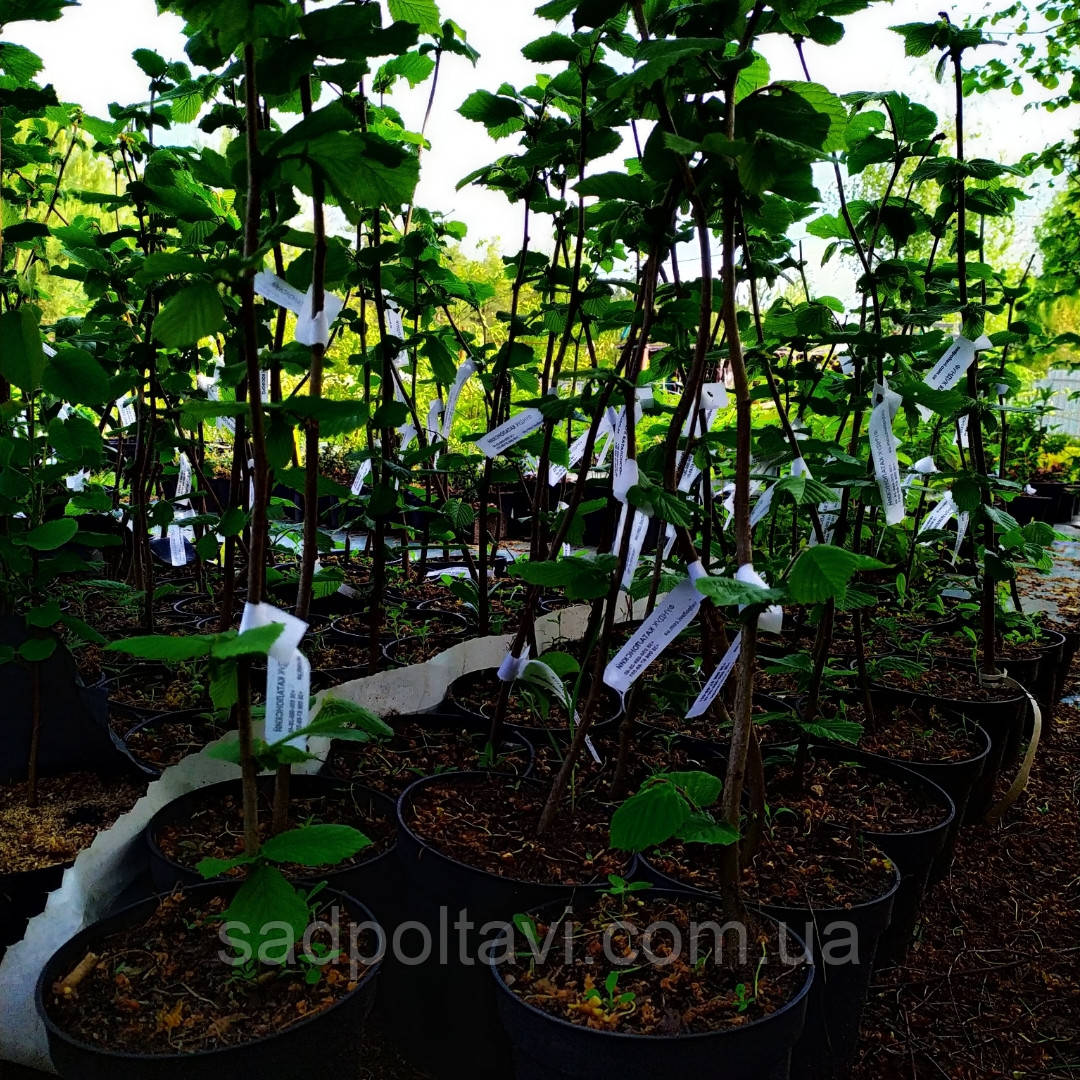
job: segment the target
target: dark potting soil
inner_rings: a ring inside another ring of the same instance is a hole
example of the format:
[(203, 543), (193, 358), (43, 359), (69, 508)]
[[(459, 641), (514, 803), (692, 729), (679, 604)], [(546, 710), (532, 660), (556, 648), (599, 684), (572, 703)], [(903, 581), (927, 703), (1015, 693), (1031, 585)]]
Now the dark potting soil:
[[(864, 725), (864, 732), (859, 741), (859, 748), (868, 752), (904, 761), (918, 763), (957, 762), (968, 760), (981, 751), (982, 744), (969, 729), (957, 720), (944, 715), (932, 706), (919, 702), (909, 705), (899, 705), (890, 711), (883, 706), (875, 706), (875, 724), (872, 730), (865, 727), (866, 718), (863, 706), (856, 704), (848, 705), (847, 718)], [(823, 703), (822, 711), (827, 715), (828, 703)]]
[[(798, 959), (801, 950), (789, 941), (781, 943), (776, 926), (762, 919), (748, 919), (746, 949), (735, 947), (733, 935), (717, 946), (714, 933), (702, 925), (724, 923), (716, 901), (658, 896), (639, 892), (624, 898), (605, 894), (574, 907), (574, 958), (567, 964), (562, 947), (551, 948), (545, 958), (534, 965), (517, 959), (502, 971), (511, 990), (529, 1004), (571, 1023), (602, 1031), (665, 1036), (740, 1027), (777, 1011), (796, 995), (805, 981), (806, 971)], [(536, 922), (541, 942), (552, 927), (546, 919)], [(613, 972), (618, 979), (610, 994), (605, 984)], [(648, 942), (644, 938), (645, 929), (659, 927)], [(652, 957), (632, 964), (630, 957)], [(555, 941), (561, 941), (556, 923)], [(611, 945), (604, 949), (605, 934)]]
[(541, 838), (535, 832), (547, 793), (547, 785), (530, 784), (493, 774), (479, 782), (454, 778), (428, 784), (415, 797), (405, 822), (422, 838), (445, 855), (470, 866), (514, 880), (545, 884), (587, 884), (626, 871), (628, 856), (608, 849), (610, 808), (581, 798), (562, 808), (550, 830)]
[[(845, 908), (879, 897), (890, 889), (896, 876), (893, 865), (879, 849), (849, 831), (818, 828), (805, 833), (799, 826), (775, 826), (767, 831), (751, 865), (744, 869), (741, 881), (744, 899), (758, 903), (817, 909)], [(715, 846), (674, 842), (647, 856), (652, 866), (684, 884), (717, 893), (723, 884), (718, 850)]]
[(62, 776), (38, 778), (38, 805), (29, 808), (26, 803), (26, 783), (0, 785), (0, 874), (37, 870), (69, 862), (93, 842), (98, 833), (110, 827), (124, 813), (131, 809), (144, 792), (144, 786), (115, 778), (103, 778), (93, 773), (73, 773)]
[(147, 667), (138, 665), (126, 669), (108, 684), (109, 701), (156, 713), (210, 707), (208, 679), (204, 663), (194, 663), (189, 666), (173, 669), (162, 666)]
[(935, 826), (944, 819), (945, 812), (940, 805), (930, 800), (921, 788), (903, 781), (876, 775), (871, 770), (853, 762), (836, 761), (814, 756), (812, 752), (801, 782), (797, 781), (793, 765), (787, 764), (773, 770), (766, 781), (773, 819), (784, 825), (784, 815), (793, 815), (803, 829), (836, 828), (843, 830), (895, 833), (915, 832)]
[(188, 755), (199, 752), (210, 742), (219, 738), (231, 729), (227, 713), (216, 714), (209, 711), (196, 713), (165, 713), (133, 731), (131, 716), (110, 715), (110, 725), (124, 741), (132, 755), (139, 760), (161, 770), (177, 763)]
[[(192, 900), (179, 891), (163, 899), (146, 922), (113, 934), (100, 943), (96, 966), (73, 989), (65, 992), (60, 981), (45, 995), (49, 1014), (64, 1030), (84, 1042), (112, 1050), (143, 1054), (193, 1053), (231, 1046), (273, 1034), (327, 1009), (356, 987), (347, 948), (335, 955), (328, 930), (314, 931), (312, 941), (328, 947), (330, 956), (317, 983), (308, 985), (303, 967), (268, 967), (253, 979), (239, 976), (236, 968), (221, 960), (222, 942), (218, 929), (228, 902), (222, 898)], [(338, 908), (342, 938), (346, 941), (354, 926), (346, 910)], [(376, 945), (360, 936), (360, 955), (374, 955)], [(357, 980), (366, 969), (359, 962), (354, 972)]]
[(996, 702), (1014, 699), (1020, 692), (1016, 684), (1009, 681), (997, 683), (981, 683), (976, 672), (943, 664), (916, 674), (883, 668), (877, 676), (883, 684), (892, 688), (927, 694), (942, 701), (971, 701)]
[(394, 660), (400, 664), (409, 665), (426, 662), (452, 646), (466, 640), (460, 636), (452, 636), (435, 632), (420, 636), (410, 635), (398, 639), (389, 651)]
[(524, 748), (511, 746), (488, 761), (485, 736), (463, 730), (433, 730), (416, 721), (400, 722), (389, 716), (386, 720), (394, 729), (394, 737), (386, 742), (366, 744), (334, 740), (322, 774), (359, 783), (396, 798), (405, 788), (419, 777), (450, 771), (471, 771), (490, 766), (494, 770), (521, 775), (527, 770), (529, 759)]
[[(660, 728), (673, 734), (684, 735), (713, 742), (725, 747), (731, 736), (730, 718), (725, 718), (719, 723), (707, 714), (688, 719), (681, 710), (666, 709), (662, 711), (646, 709), (641, 715), (642, 722), (652, 727)], [(793, 726), (794, 715), (789, 711), (779, 711), (767, 705), (756, 702), (751, 706), (759, 741), (763, 745), (781, 744), (793, 741), (799, 733)]]
[[(242, 800), (238, 786), (235, 793), (212, 792), (213, 802), (196, 807), (185, 822), (163, 826), (155, 838), (162, 852), (179, 865), (193, 870), (204, 857), (232, 858), (244, 852)], [(362, 792), (352, 792), (349, 785), (342, 785), (341, 790), (332, 793), (306, 794), (293, 793), (290, 799), (287, 829), (306, 824), (339, 824), (353, 826), (372, 842), (352, 859), (335, 864), (330, 870), (338, 871), (368, 860), (390, 849), (397, 838), (395, 823), (391, 816), (383, 816), (377, 807), (373, 813)], [(269, 837), (273, 795), (266, 789), (259, 789), (259, 831), (261, 841)], [(319, 868), (284, 865), (282, 871), (291, 876), (309, 878), (319, 876)]]

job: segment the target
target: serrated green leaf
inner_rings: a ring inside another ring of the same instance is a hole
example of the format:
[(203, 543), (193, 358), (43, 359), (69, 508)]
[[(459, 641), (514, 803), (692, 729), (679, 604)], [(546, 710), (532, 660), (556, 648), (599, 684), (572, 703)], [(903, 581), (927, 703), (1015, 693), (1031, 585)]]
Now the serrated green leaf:
[(358, 830), (349, 826), (333, 824), (314, 824), (299, 827), (273, 836), (262, 845), (261, 853), (263, 857), (279, 863), (293, 863), (311, 867), (337, 864), (351, 857), (364, 848), (370, 846), (371, 840)]
[(73, 518), (58, 518), (44, 523), (36, 527), (26, 534), (22, 541), (26, 546), (39, 551), (50, 551), (58, 549), (71, 540), (76, 534), (78, 530), (77, 520)]
[(153, 333), (156, 339), (168, 348), (180, 348), (197, 344), (202, 339), (216, 333), (223, 328), (225, 322), (224, 309), (221, 298), (215, 286), (207, 282), (199, 282), (182, 290), (170, 299), (158, 313), (153, 322)]
[[(254, 956), (259, 956), (263, 946), (275, 945), (273, 957), (277, 958), (279, 947), (284, 950), (299, 945), (309, 921), (309, 912), (306, 900), (284, 877), (274, 866), (256, 865), (235, 895), (222, 917), (232, 940), (246, 944)], [(282, 923), (285, 927), (287, 940), (283, 940)]]
[(181, 636), (159, 635), (143, 635), (112, 642), (106, 646), (106, 651), (123, 653), (143, 659), (180, 662), (208, 655), (212, 643), (216, 638), (212, 635), (195, 635)]
[(610, 829), (610, 846), (617, 850), (641, 852), (664, 842), (672, 837), (691, 815), (692, 809), (672, 784), (661, 783), (647, 787), (625, 800), (613, 813)]
[(853, 575), (859, 570), (883, 568), (887, 565), (878, 560), (827, 544), (820, 544), (804, 551), (793, 566), (788, 581), (788, 587), (791, 598), (798, 603), (815, 603), (842, 597)]

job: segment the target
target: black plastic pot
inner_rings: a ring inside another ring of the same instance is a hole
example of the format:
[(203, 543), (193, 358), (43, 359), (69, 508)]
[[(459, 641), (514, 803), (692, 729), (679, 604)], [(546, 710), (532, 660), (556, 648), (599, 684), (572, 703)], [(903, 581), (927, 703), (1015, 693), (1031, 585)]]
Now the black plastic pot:
[(978, 724), (987, 734), (990, 740), (990, 749), (982, 772), (973, 785), (963, 822), (968, 823), (979, 821), (992, 804), (994, 784), (1003, 767), (1007, 767), (1013, 760), (1029, 705), (1027, 696), (1020, 684), (1010, 679), (1009, 683), (1015, 692), (1011, 697), (998, 701), (975, 701), (943, 697), (939, 694), (932, 694), (890, 687), (874, 686), (875, 691), (883, 689), (891, 693), (912, 698), (959, 714), (969, 721)]
[(912, 770), (889, 759), (877, 757), (856, 749), (824, 744), (812, 744), (811, 756), (837, 762), (856, 762), (879, 776), (905, 783), (919, 790), (932, 803), (941, 808), (941, 820), (928, 828), (907, 832), (891, 832), (863, 829), (863, 834), (881, 849), (898, 867), (902, 878), (894, 900), (891, 922), (879, 941), (876, 959), (878, 965), (899, 962), (906, 953), (918, 918), (920, 904), (929, 880), (931, 869), (943, 848), (955, 815), (955, 807), (950, 797), (941, 787)]
[[(895, 899), (901, 883), (900, 871), (894, 869), (894, 882), (881, 896), (844, 908), (814, 908), (767, 904), (756, 904), (756, 908), (780, 922), (809, 946), (816, 974), (807, 999), (806, 1025), (791, 1057), (791, 1076), (803, 1080), (827, 1080), (844, 1075), (854, 1056), (878, 944), (890, 923)], [(657, 885), (703, 892), (658, 870), (643, 856), (639, 861), (639, 875)], [(839, 931), (835, 944), (850, 941), (853, 948), (844, 950), (839, 964), (822, 951), (831, 944), (832, 931)]]
[[(330, 1007), (274, 1035), (213, 1050), (187, 1054), (152, 1055), (111, 1051), (81, 1041), (62, 1030), (48, 1014), (47, 1000), (52, 984), (68, 973), (109, 934), (138, 925), (152, 913), (159, 901), (154, 897), (136, 903), (80, 931), (52, 956), (43, 968), (35, 989), (35, 1007), (45, 1026), (50, 1057), (60, 1076), (67, 1080), (220, 1080), (224, 1077), (255, 1075), (266, 1080), (308, 1080), (320, 1067), (329, 1069), (355, 1057), (357, 1032), (371, 1010), (381, 961), (372, 965), (358, 982), (356, 988)], [(353, 918), (362, 923), (372, 921), (372, 913), (354, 898), (340, 893), (322, 894), (346, 906)], [(208, 883), (189, 890), (196, 895), (232, 894), (238, 884)]]
[[(154, 778), (160, 777), (162, 771), (161, 767), (146, 759), (131, 747), (132, 736), (142, 733), (155, 726), (172, 721), (202, 716), (208, 710), (193, 709), (172, 713), (165, 712), (143, 717), (122, 735), (122, 740), (128, 754), (132, 760), (147, 777)], [(197, 753), (203, 748), (194, 746), (190, 752)]]
[[(655, 1080), (659, 1077), (721, 1077), (725, 1080), (788, 1080), (792, 1050), (802, 1033), (816, 970), (807, 964), (805, 980), (794, 997), (777, 1011), (755, 1022), (712, 1032), (659, 1036), (601, 1031), (577, 1025), (543, 1011), (521, 999), (510, 989), (498, 965), (492, 965), (499, 1014), (512, 1046), (515, 1080)], [(529, 911), (554, 915), (574, 902), (565, 898)], [(693, 889), (662, 889), (663, 894), (697, 898), (703, 895)], [(796, 947), (806, 949), (800, 938)]]
[(1056, 518), (1057, 505), (1056, 500), (1045, 496), (1019, 495), (1008, 503), (1008, 511), (1021, 526), (1037, 520), (1052, 525), (1057, 523)]
[[(151, 877), (156, 888), (163, 893), (178, 885), (193, 885), (205, 881), (198, 872), (171, 859), (163, 853), (155, 838), (164, 826), (189, 819), (195, 809), (231, 792), (240, 793), (240, 780), (229, 780), (190, 791), (173, 800), (156, 812), (147, 824), (143, 833), (149, 852)], [(397, 874), (393, 846), (363, 861), (341, 868), (333, 866), (314, 868), (300, 880), (311, 882), (326, 881), (331, 888), (362, 898), (381, 921), (394, 910), (400, 899), (400, 881)], [(291, 778), (290, 791), (294, 797), (340, 793), (342, 799), (355, 799), (366, 803), (376, 815), (394, 818), (394, 800), (365, 787), (320, 776), (296, 775)], [(262, 795), (272, 795), (274, 778), (266, 775), (259, 780)]]
[(1052, 503), (1052, 520), (1049, 524), (1067, 523), (1071, 520), (1072, 498), (1064, 482), (1037, 482), (1029, 485), (1034, 489), (1036, 496), (1050, 499)]
[[(459, 700), (459, 693), (477, 674), (494, 669), (482, 669), (460, 675), (447, 688), (446, 695), (438, 707), (439, 711), (457, 713), (467, 718), (481, 730), (484, 723), (490, 727), (496, 702), (491, 702), (492, 716), (477, 712)], [(566, 744), (573, 736), (568, 718), (564, 726), (546, 727), (531, 725), (506, 725), (514, 730), (520, 732), (534, 745), (549, 745), (553, 740), (558, 744)], [(609, 692), (615, 700), (609, 715), (593, 721), (590, 727), (590, 733), (601, 732), (614, 726), (622, 714), (622, 707), (614, 693), (605, 686), (602, 692)], [(562, 705), (554, 705), (554, 709), (562, 709)]]
[[(954, 802), (955, 814), (941, 849), (931, 869), (930, 881), (939, 881), (946, 875), (952, 863), (956, 843), (972, 791), (984, 771), (990, 753), (991, 741), (986, 731), (975, 722), (956, 713), (952, 718), (958, 724), (963, 725), (979, 744), (979, 750), (971, 757), (961, 760), (921, 762), (900, 758), (891, 758), (879, 754), (867, 753), (868, 757), (884, 761), (892, 761), (913, 771), (942, 788)], [(893, 701), (903, 701), (902, 697), (885, 691), (873, 691), (874, 707)]]
[[(464, 617), (454, 612), (428, 610), (419, 615), (417, 621), (425, 623), (436, 622), (445, 628), (447, 632), (463, 637), (467, 633), (468, 625)], [(346, 645), (366, 644), (369, 638), (365, 621), (362, 630), (353, 630), (342, 625), (344, 618), (340, 617), (332, 620), (328, 632), (331, 639)], [(384, 641), (392, 640), (392, 632), (384, 623), (381, 629)]]
[(72, 863), (67, 862), (29, 871), (0, 874), (0, 959), (2, 959), (7, 947), (21, 940), (25, 932), (28, 921), (44, 909), (49, 893), (59, 887), (65, 871)]
[[(403, 792), (397, 804), (398, 835), (397, 854), (405, 876), (405, 904), (399, 918), (422, 931), (402, 936), (404, 950), (392, 949), (384, 974), (383, 998), (390, 1031), (409, 1060), (440, 1077), (458, 1080), (466, 1070), (470, 1080), (502, 1080), (511, 1075), (510, 1046), (497, 1015), (494, 988), (486, 964), (477, 962), (483, 943), (495, 941), (497, 928), (485, 924), (509, 921), (515, 914), (565, 896), (570, 884), (539, 884), (500, 877), (446, 856), (411, 829), (411, 810), (416, 796), (432, 783), (450, 780), (464, 785), (485, 782), (488, 773), (442, 773), (418, 780)], [(398, 953), (418, 951), (421, 937), (436, 944), (423, 962), (405, 965)], [(469, 923), (459, 936), (448, 931), (462, 912)], [(517, 781), (545, 792), (547, 786), (528, 778)], [(447, 942), (441, 957), (438, 944)]]

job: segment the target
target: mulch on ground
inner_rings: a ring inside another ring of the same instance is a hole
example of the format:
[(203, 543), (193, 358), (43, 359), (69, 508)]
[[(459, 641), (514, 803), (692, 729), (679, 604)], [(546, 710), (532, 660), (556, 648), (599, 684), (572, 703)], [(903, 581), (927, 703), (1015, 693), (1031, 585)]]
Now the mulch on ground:
[[(1049, 737), (1042, 741), (1028, 787), (998, 825), (974, 825), (961, 831), (955, 862), (947, 879), (932, 888), (924, 901), (918, 939), (903, 966), (882, 971), (875, 980), (864, 1017), (861, 1054), (851, 1080), (903, 1080), (1080, 1077), (1080, 708), (1067, 704), (1059, 709)], [(1067, 695), (1080, 693), (1080, 667), (1075, 667)]]

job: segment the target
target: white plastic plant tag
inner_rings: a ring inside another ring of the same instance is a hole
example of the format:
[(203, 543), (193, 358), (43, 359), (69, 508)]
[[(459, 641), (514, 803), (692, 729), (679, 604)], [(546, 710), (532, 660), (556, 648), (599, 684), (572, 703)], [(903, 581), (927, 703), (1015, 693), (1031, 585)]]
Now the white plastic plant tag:
[(430, 403), (425, 424), (425, 429), (429, 441), (439, 437), (439, 420), (443, 407), (442, 403), (437, 396)]
[(255, 274), (254, 281), (254, 288), (256, 293), (266, 299), (299, 315), (303, 307), (305, 300), (304, 294), (279, 277), (267, 271), (260, 271)]
[(1025, 485), (1024, 494), (1031, 496), (1035, 496), (1037, 493), (1036, 489), (1030, 484)]
[(639, 562), (650, 524), (650, 518), (640, 509), (634, 508), (632, 514), (627, 559), (621, 582), (622, 588), (629, 589)]
[(471, 359), (466, 359), (458, 368), (452, 385), (449, 392), (443, 416), (441, 433), (444, 440), (449, 440), (454, 416), (460, 394), (465, 383), (468, 379), (477, 369), (476, 363)]
[(251, 629), (280, 622), (284, 628), (270, 649), (270, 654), (282, 665), (287, 665), (292, 658), (308, 628), (308, 624), (297, 617), (266, 602), (255, 604), (249, 602), (244, 605), (240, 627), (241, 633)]
[(521, 656), (516, 656), (510, 651), (500, 665), (497, 671), (498, 678), (503, 682), (512, 682), (518, 678), (529, 662), (529, 649), (526, 645)]
[(475, 443), (487, 457), (494, 457), (508, 449), (540, 428), (544, 421), (543, 415), (537, 408), (527, 408), (483, 436)]
[(966, 414), (959, 418), (957, 424), (957, 428), (956, 445), (962, 449), (969, 449), (969, 432), (970, 414)]
[(696, 586), (696, 578), (702, 576), (701, 563), (696, 563), (697, 571), (670, 591), (607, 665), (602, 680), (623, 697), (631, 685), (693, 619), (697, 613), (704, 598)]
[(718, 410), (728, 407), (729, 401), (726, 386), (721, 382), (703, 384), (700, 391), (700, 407), (709, 410)]
[(925, 379), (926, 384), (933, 389), (951, 389), (972, 364), (976, 352), (993, 347), (990, 341), (985, 335), (974, 341), (959, 335), (942, 356)]
[[(839, 500), (822, 502), (817, 508), (819, 520), (821, 524), (825, 543), (831, 543), (836, 523), (838, 519), (838, 513), (842, 505)], [(807, 546), (814, 546), (818, 543), (816, 532), (812, 531)]]
[(259, 376), (259, 399), (261, 403), (267, 403), (270, 398), (270, 372), (266, 369), (260, 369)]
[(869, 428), (870, 447), (887, 525), (895, 525), (902, 521), (905, 515), (904, 491), (901, 484), (899, 464), (893, 432), (893, 412), (887, 400), (882, 400), (872, 410)]
[(43, 342), (41, 347), (43, 352), (47, 357), (51, 358), (57, 355), (57, 350), (47, 343)]
[(169, 543), (171, 566), (176, 567), (186, 566), (187, 560), (182, 527), (175, 521), (168, 526), (167, 535)]
[(792, 462), (790, 475), (795, 476), (805, 476), (809, 479), (812, 479), (812, 474), (809, 466), (802, 456), (797, 456)]
[(427, 571), (426, 576), (427, 579), (435, 579), (447, 576), (457, 578), (467, 578), (471, 577), (470, 569), (466, 566), (450, 566)]
[[(750, 515), (750, 524), (751, 528), (755, 527), (766, 515), (769, 511), (774, 495), (774, 485), (770, 485), (761, 496), (756, 503)], [(734, 485), (731, 494), (732, 505), (731, 509), (732, 515), (734, 512)]]
[[(283, 739), (306, 726), (308, 717), (310, 688), (310, 662), (304, 654), (297, 650), (289, 662), (283, 665), (271, 654), (267, 661), (267, 676), (265, 738), (267, 742), (275, 742)], [(302, 750), (306, 748), (306, 739), (300, 738), (288, 741), (290, 745)]]
[(351, 485), (351, 494), (354, 496), (359, 496), (363, 488), (366, 477), (370, 474), (372, 466), (370, 458), (360, 463)]
[(742, 636), (741, 632), (736, 635), (728, 649), (686, 714), (686, 719), (692, 719), (705, 713), (722, 689), (735, 665), (741, 650)]
[(919, 535), (928, 530), (942, 529), (951, 518), (959, 512), (950, 490), (946, 490), (936, 506), (925, 517), (919, 529)]
[(417, 437), (416, 428), (410, 423), (406, 423), (401, 427), (400, 432), (401, 441), (400, 446), (400, 450), (403, 454)]
[(90, 474), (88, 470), (83, 469), (76, 473), (65, 478), (65, 485), (67, 489), (73, 492), (82, 492), (85, 488), (86, 481), (90, 478)]
[(116, 400), (119, 417), (120, 426), (127, 427), (135, 424), (137, 420), (135, 409), (128, 399), (122, 398)]
[(914, 463), (911, 467), (912, 470), (923, 475), (928, 475), (939, 471), (931, 456), (925, 456)]
[(186, 453), (181, 452), (179, 456), (179, 466), (175, 498), (180, 499), (187, 497), (190, 493), (192, 489), (192, 468)]
[(344, 306), (344, 300), (332, 293), (324, 290), (323, 305), (321, 310), (313, 313), (314, 286), (310, 286), (298, 317), (293, 339), (301, 344), (310, 346), (318, 344), (325, 346), (329, 343), (329, 328), (337, 318)]
[(953, 555), (955, 560), (959, 557), (961, 546), (969, 526), (970, 518), (969, 512), (964, 511), (959, 514), (957, 521), (957, 536), (954, 547)]
[[(783, 609), (777, 605), (771, 605), (758, 617), (758, 629), (764, 632), (778, 634), (782, 631), (783, 615)], [(735, 580), (768, 588), (767, 583), (754, 569), (752, 564), (744, 564), (738, 568), (734, 576)], [(746, 605), (740, 605), (739, 610), (743, 610)]]
[(584, 742), (586, 748), (596, 764), (598, 765), (602, 765), (603, 761), (592, 741), (591, 736), (585, 735)]
[(590, 431), (586, 430), (568, 447), (568, 466), (550, 465), (548, 473), (548, 482), (550, 486), (555, 486), (563, 480), (570, 469), (575, 467), (582, 459)]

